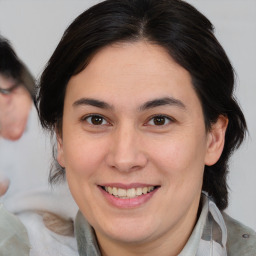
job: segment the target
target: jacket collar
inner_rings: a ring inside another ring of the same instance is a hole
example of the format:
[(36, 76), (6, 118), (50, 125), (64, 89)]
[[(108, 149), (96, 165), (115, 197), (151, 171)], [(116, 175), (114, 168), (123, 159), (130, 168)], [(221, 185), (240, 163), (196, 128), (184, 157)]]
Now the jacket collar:
[(226, 248), (227, 238), (227, 229), (223, 217), (221, 213), (214, 202), (209, 198), (207, 192), (202, 192), (201, 200), (202, 206), (201, 214), (193, 231), (187, 243), (183, 249), (179, 256), (206, 256), (210, 255), (215, 256), (227, 256)]

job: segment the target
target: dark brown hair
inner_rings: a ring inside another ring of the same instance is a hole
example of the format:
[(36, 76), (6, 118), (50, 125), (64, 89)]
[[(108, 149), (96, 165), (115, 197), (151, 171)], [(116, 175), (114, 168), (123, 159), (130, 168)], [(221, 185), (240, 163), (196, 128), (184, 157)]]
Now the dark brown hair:
[(28, 91), (30, 94), (32, 98), (34, 98), (35, 92), (35, 82), (33, 77), (24, 63), (20, 60), (11, 46), (10, 42), (6, 39), (1, 36), (0, 37), (0, 74), (6, 77), (6, 78), (10, 77), (14, 79), (19, 83), (23, 85)]

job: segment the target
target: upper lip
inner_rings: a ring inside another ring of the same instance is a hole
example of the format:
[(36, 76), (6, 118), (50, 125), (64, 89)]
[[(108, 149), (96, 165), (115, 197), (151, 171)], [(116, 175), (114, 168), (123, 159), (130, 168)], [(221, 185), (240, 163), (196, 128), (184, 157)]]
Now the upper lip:
[(128, 184), (118, 183), (104, 183), (106, 184), (101, 184), (98, 186), (105, 187), (113, 187), (125, 189), (137, 188), (150, 187), (152, 186), (155, 187), (160, 185), (145, 183), (132, 183)]

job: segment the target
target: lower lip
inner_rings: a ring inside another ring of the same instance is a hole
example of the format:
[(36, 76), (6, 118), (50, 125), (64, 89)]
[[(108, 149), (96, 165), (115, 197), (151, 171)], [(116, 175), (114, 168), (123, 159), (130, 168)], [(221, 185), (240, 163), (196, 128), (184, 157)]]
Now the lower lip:
[(140, 195), (141, 196), (133, 197), (135, 198), (124, 199), (116, 197), (110, 194), (100, 187), (99, 188), (103, 195), (110, 204), (116, 207), (121, 208), (135, 208), (140, 206), (144, 204), (150, 200), (156, 192), (157, 192), (158, 188), (155, 189), (149, 193)]

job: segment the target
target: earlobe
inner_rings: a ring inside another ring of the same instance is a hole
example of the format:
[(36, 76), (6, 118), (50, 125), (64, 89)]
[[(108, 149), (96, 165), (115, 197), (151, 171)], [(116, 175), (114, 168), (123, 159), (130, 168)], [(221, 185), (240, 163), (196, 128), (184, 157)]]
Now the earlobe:
[(208, 133), (207, 150), (205, 158), (205, 165), (206, 165), (210, 166), (215, 164), (219, 159), (222, 153), (224, 147), (225, 141), (225, 135), (228, 124), (228, 118), (222, 115), (220, 115), (215, 123), (211, 126), (211, 130)]
[(62, 166), (64, 169), (65, 165), (64, 157), (63, 148), (63, 141), (59, 133), (57, 132), (56, 131), (57, 145), (57, 160), (60, 166)]

